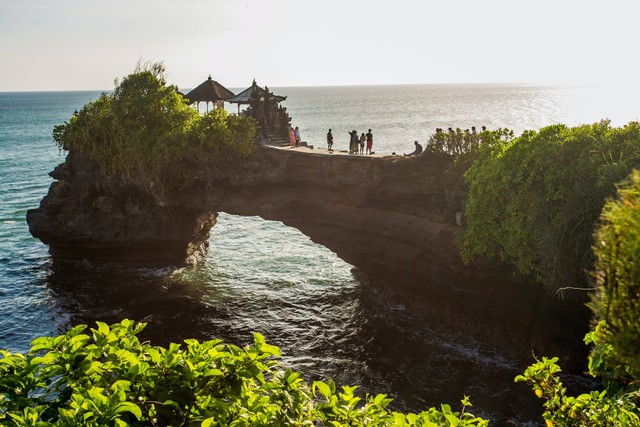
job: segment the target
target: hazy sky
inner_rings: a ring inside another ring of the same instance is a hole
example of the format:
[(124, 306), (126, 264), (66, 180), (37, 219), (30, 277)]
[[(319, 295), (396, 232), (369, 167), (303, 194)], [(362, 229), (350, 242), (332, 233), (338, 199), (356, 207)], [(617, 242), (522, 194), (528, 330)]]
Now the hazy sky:
[(0, 0), (0, 91), (113, 89), (113, 80), (131, 73), (139, 59), (164, 62), (170, 82), (182, 88), (194, 88), (210, 75), (227, 87), (247, 87), (255, 77), (259, 84), (271, 86), (490, 82), (584, 84), (626, 83), (638, 80), (640, 40), (636, 0), (322, 0)]

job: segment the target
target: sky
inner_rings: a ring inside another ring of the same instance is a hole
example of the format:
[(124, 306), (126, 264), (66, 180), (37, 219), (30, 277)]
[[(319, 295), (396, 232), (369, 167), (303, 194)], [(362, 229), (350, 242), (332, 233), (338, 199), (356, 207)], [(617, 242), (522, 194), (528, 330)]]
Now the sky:
[(636, 84), (640, 73), (638, 54), (640, 38), (636, 0), (342, 0), (0, 0), (0, 91), (79, 90), (111, 90), (115, 80), (132, 72), (139, 61), (164, 62), (168, 82), (186, 90), (195, 87), (210, 76), (228, 88), (247, 88), (253, 80), (270, 87), (341, 85), (466, 83), (510, 83), (580, 85)]

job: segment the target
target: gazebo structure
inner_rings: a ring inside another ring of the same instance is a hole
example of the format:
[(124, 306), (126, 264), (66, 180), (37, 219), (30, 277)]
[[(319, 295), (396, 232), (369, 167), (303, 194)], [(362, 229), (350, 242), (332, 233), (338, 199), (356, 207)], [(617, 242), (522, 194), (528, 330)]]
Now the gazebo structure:
[(216, 81), (212, 79), (211, 75), (209, 75), (208, 79), (185, 95), (190, 105), (195, 103), (198, 110), (199, 110), (199, 102), (206, 102), (207, 113), (209, 109), (209, 102), (212, 102), (214, 108), (224, 108), (224, 101), (229, 99), (235, 96), (234, 93)]
[(287, 96), (279, 96), (269, 92), (267, 87), (263, 88), (257, 85), (257, 84), (254, 78), (252, 85), (238, 94), (231, 98), (226, 101), (232, 103), (238, 104), (238, 113), (241, 104), (251, 105), (252, 99), (262, 99), (262, 103), (268, 98), (279, 103), (286, 100)]
[(246, 105), (250, 106), (243, 113), (256, 119), (260, 125), (262, 131), (264, 135), (273, 132), (287, 134), (290, 119), (284, 107), (280, 106), (280, 102), (286, 100), (286, 96), (273, 95), (267, 87), (263, 88), (257, 85), (254, 78), (252, 85), (235, 96), (226, 100), (227, 102), (238, 104), (238, 113), (240, 113), (240, 105)]

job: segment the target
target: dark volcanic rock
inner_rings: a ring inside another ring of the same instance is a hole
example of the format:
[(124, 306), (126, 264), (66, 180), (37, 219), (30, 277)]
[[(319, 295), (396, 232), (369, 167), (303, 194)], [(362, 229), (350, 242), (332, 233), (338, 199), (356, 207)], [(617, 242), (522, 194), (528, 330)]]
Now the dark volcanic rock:
[(215, 224), (218, 211), (239, 215), (257, 215), (268, 220), (277, 220), (296, 228), (372, 277), (388, 276), (406, 289), (449, 301), (456, 307), (473, 310), (540, 329), (546, 327), (538, 319), (560, 315), (573, 316), (576, 311), (544, 294), (541, 286), (532, 286), (503, 266), (480, 263), (464, 265), (455, 244), (466, 194), (446, 177), (450, 158), (428, 154), (415, 157), (371, 157), (339, 156), (261, 146), (249, 163), (206, 180), (205, 184), (160, 197), (154, 191), (152, 183), (100, 175), (93, 164), (73, 153), (50, 174), (56, 179), (39, 208), (28, 211), (27, 218), (31, 233), (48, 245), (54, 257), (160, 265), (175, 265), (198, 262), (207, 249), (210, 228)]
[(58, 166), (50, 175), (58, 180), (51, 185), (48, 195), (41, 201), (40, 207), (27, 212), (27, 220), (31, 234), (49, 245), (50, 252), (54, 257), (123, 263), (138, 265), (177, 265), (196, 262), (205, 254), (208, 247), (209, 231), (216, 221), (217, 213), (211, 210), (203, 210), (158, 199), (144, 185), (119, 177), (102, 177), (90, 162), (74, 153), (70, 153), (65, 163)]
[(461, 200), (444, 178), (449, 159), (445, 157), (427, 155), (413, 158), (332, 156), (261, 147), (250, 166), (211, 180), (207, 184), (172, 194), (156, 195), (152, 183), (120, 177), (105, 177), (85, 158), (73, 152), (51, 174), (55, 181), (38, 209), (29, 210), (27, 217), (31, 233), (49, 245), (53, 256), (86, 259), (158, 263), (182, 263), (195, 260), (205, 251), (210, 228), (215, 224), (216, 213), (221, 211), (241, 215), (258, 215), (266, 219), (278, 220), (299, 229), (317, 242), (330, 248), (347, 261), (365, 270), (374, 268), (411, 277), (462, 275), (478, 276), (462, 263), (453, 242), (458, 228), (455, 223), (456, 214), (462, 211)]
[(454, 192), (445, 179), (449, 158), (438, 156), (369, 158), (306, 153), (265, 148), (262, 155), (264, 168), (248, 177), (239, 179), (209, 194), (209, 205), (220, 211), (241, 215), (258, 215), (266, 219), (278, 220), (298, 229), (315, 241), (336, 252), (340, 257), (364, 270), (374, 269), (413, 278), (450, 276), (452, 272), (477, 276), (478, 272), (472, 272), (462, 263), (453, 239), (458, 229), (455, 222), (456, 212), (462, 211), (462, 204), (446, 194)]

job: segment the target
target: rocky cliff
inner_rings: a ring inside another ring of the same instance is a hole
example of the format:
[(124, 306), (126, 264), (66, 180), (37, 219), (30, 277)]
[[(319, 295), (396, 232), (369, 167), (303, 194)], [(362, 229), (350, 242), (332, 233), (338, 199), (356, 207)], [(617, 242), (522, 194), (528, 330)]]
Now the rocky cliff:
[(278, 220), (301, 231), (314, 241), (328, 247), (344, 260), (366, 271), (376, 270), (409, 277), (430, 277), (466, 273), (454, 243), (454, 236), (457, 231), (456, 214), (462, 210), (461, 195), (455, 192), (445, 177), (449, 158), (429, 155), (411, 158), (393, 156), (381, 157), (334, 156), (323, 154), (266, 148), (261, 154), (263, 167), (258, 171), (235, 179), (207, 194), (206, 206), (215, 206), (215, 210), (240, 215), (258, 215), (265, 219)]
[(219, 212), (241, 215), (256, 215), (269, 220), (277, 220), (300, 230), (314, 241), (327, 247), (370, 277), (392, 276), (394, 285), (401, 284), (404, 289), (419, 290), (464, 309), (470, 308), (528, 325), (536, 324), (548, 309), (562, 315), (567, 309), (544, 294), (541, 286), (532, 286), (502, 266), (481, 264), (464, 265), (455, 244), (464, 196), (446, 174), (450, 160), (446, 157), (426, 154), (416, 157), (365, 157), (332, 155), (309, 149), (305, 152), (262, 146), (248, 164), (239, 166), (236, 171), (171, 194), (158, 195), (151, 183), (114, 177), (103, 177), (89, 161), (73, 153), (50, 174), (55, 180), (39, 208), (29, 211), (27, 217), (31, 233), (49, 245), (53, 257), (155, 265), (177, 265), (197, 262), (207, 250), (209, 234)]
[(28, 211), (27, 218), (31, 233), (48, 245), (55, 257), (156, 264), (182, 264), (195, 262), (206, 249), (208, 236), (218, 212), (242, 215), (257, 215), (269, 220), (277, 220), (296, 228), (337, 253), (343, 259), (366, 270), (374, 267), (409, 276), (435, 275), (454, 270), (464, 273), (453, 239), (456, 231), (456, 213), (463, 209), (459, 197), (451, 197), (452, 191), (445, 178), (448, 158), (427, 155), (413, 158), (397, 157), (359, 157), (316, 154), (311, 148), (306, 153), (262, 146), (248, 166), (238, 167), (237, 172), (170, 194), (157, 195), (152, 183), (120, 177), (105, 177), (85, 158), (73, 152), (50, 174), (55, 180), (39, 208)]
[(168, 203), (156, 196), (147, 183), (138, 182), (120, 177), (105, 177), (100, 174), (97, 167), (80, 154), (70, 152), (65, 162), (49, 174), (55, 179), (39, 208), (27, 211), (27, 220), (31, 234), (49, 245), (49, 251), (56, 258), (122, 263), (137, 265), (176, 265), (197, 262), (207, 251), (211, 227), (215, 226), (217, 214), (214, 210), (194, 209), (190, 206), (177, 203)]

